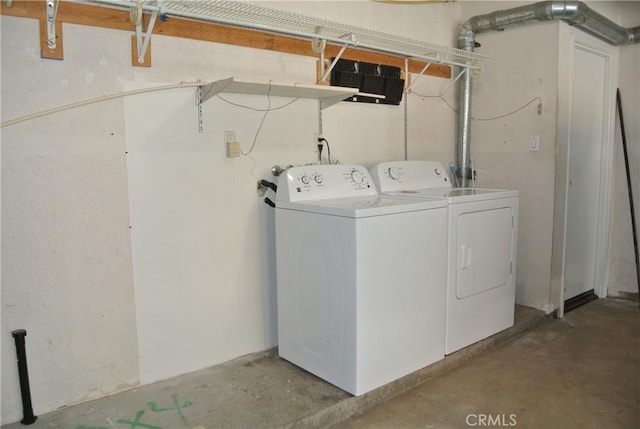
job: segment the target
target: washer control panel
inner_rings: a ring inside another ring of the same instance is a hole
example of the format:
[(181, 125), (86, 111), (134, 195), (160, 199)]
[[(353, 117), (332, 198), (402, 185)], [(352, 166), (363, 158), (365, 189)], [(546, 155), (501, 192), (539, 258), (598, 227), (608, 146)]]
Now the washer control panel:
[(290, 168), (279, 179), (276, 199), (280, 201), (297, 201), (321, 199), (373, 195), (377, 195), (377, 190), (369, 172), (365, 167), (359, 165), (339, 164), (326, 164), (295, 167)]
[(377, 188), (382, 192), (422, 189), (427, 188), (451, 187), (446, 170), (439, 162), (431, 161), (395, 161), (393, 162), (385, 162), (378, 164), (371, 169), (372, 178)]

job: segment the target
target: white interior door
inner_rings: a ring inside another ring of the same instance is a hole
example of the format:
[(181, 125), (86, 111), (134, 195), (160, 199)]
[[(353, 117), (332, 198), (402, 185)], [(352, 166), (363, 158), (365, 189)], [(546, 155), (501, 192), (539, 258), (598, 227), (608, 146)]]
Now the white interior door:
[(606, 132), (606, 122), (608, 105), (608, 65), (607, 58), (596, 51), (576, 45), (573, 49), (573, 60), (571, 76), (571, 108), (569, 130), (569, 185), (567, 197), (566, 239), (565, 262), (564, 299), (566, 300), (595, 288), (599, 218), (601, 203), (602, 150)]

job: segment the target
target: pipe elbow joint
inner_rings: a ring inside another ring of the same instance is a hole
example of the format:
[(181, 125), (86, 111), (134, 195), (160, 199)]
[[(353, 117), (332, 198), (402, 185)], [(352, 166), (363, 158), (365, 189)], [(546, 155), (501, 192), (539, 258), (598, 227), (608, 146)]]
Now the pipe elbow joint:
[(475, 40), (476, 34), (473, 29), (473, 25), (471, 19), (463, 24), (458, 34), (458, 48), (463, 50), (472, 51), (475, 46)]
[(578, 1), (547, 1), (545, 7), (538, 10), (544, 11), (546, 20), (560, 20), (564, 19), (569, 20), (577, 19), (584, 14), (584, 11), (589, 8), (582, 2)]
[(640, 26), (636, 26), (638, 27), (630, 28), (628, 32), (627, 44), (635, 44), (640, 43)]

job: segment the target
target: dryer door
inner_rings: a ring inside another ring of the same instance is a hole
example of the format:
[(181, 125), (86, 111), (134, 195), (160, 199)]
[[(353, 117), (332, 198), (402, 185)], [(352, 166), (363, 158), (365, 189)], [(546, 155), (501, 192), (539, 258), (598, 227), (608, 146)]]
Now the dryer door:
[[(455, 205), (451, 209), (452, 220), (451, 225), (457, 227), (457, 231), (452, 231), (457, 253), (456, 280), (456, 295), (458, 299), (463, 299), (492, 289), (501, 287), (509, 284), (512, 276), (512, 252), (514, 244), (513, 217), (512, 207), (498, 207), (474, 210), (471, 203)], [(452, 209), (460, 209), (465, 206), (469, 211)]]

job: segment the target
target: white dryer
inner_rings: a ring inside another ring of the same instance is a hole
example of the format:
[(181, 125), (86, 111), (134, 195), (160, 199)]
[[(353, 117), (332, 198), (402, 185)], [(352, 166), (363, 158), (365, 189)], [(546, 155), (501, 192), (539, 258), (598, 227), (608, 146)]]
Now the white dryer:
[(279, 356), (354, 395), (360, 395), (444, 358), (446, 270), (446, 236), (447, 208), (444, 200), (430, 201), (379, 195), (366, 168), (355, 165), (317, 165), (291, 168), (279, 180), (276, 198), (277, 291)]
[(445, 353), (449, 354), (512, 326), (514, 322), (519, 191), (471, 188), (452, 188), (445, 169), (440, 163), (431, 161), (399, 161), (378, 164), (371, 171), (374, 181), (382, 194), (410, 196), (420, 199), (442, 199), (448, 202), (448, 281), (446, 311)]

